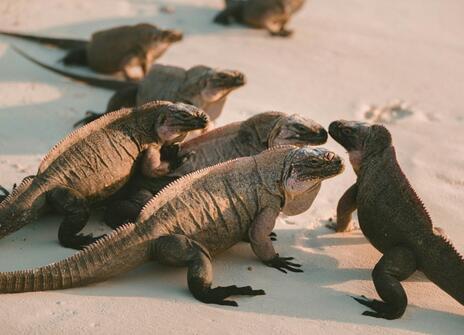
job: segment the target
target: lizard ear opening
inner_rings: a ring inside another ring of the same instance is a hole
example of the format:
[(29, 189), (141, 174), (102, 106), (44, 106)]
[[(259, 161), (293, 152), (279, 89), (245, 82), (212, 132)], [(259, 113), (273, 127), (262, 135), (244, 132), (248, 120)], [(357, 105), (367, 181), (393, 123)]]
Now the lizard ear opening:
[(380, 125), (372, 125), (370, 128), (364, 144), (366, 151), (373, 152), (377, 152), (382, 150), (392, 145), (392, 138), (390, 132), (384, 126)]

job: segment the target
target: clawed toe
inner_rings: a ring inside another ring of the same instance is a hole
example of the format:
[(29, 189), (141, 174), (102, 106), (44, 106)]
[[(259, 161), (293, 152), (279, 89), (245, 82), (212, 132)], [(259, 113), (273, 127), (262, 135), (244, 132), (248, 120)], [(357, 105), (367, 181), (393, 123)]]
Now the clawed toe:
[(272, 259), (263, 263), (267, 265), (267, 266), (275, 268), (280, 271), (287, 274), (287, 270), (293, 272), (303, 272), (303, 270), (298, 268), (302, 267), (301, 266), (301, 264), (294, 263), (289, 261), (295, 259), (292, 257), (280, 257), (279, 254), (275, 254), (277, 255)]
[(382, 301), (373, 299), (369, 299), (364, 296), (359, 297), (351, 297), (359, 303), (373, 310), (374, 311), (365, 311), (361, 314), (363, 315), (378, 318), (382, 318), (390, 320), (396, 319), (402, 316), (404, 312), (403, 310), (395, 310), (388, 304)]

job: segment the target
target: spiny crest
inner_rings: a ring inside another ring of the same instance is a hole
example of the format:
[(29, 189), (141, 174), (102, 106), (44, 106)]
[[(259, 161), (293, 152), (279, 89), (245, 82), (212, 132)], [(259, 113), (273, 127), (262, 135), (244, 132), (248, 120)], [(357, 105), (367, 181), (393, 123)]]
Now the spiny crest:
[(40, 173), (47, 169), (48, 167), (54, 160), (57, 157), (67, 148), (68, 148), (77, 142), (77, 141), (85, 136), (89, 135), (92, 131), (103, 128), (114, 121), (119, 119), (131, 113), (132, 109), (127, 108), (123, 108), (123, 109), (109, 113), (105, 114), (101, 117), (94, 121), (89, 123), (88, 124), (73, 131), (57, 143), (44, 157), (41, 162), (39, 166), (38, 172)]
[(135, 224), (131, 223), (127, 223), (120, 226), (116, 229), (110, 233), (104, 236), (93, 243), (87, 246), (81, 251), (75, 254), (76, 258), (81, 253), (91, 252), (96, 249), (105, 245), (109, 242), (115, 238), (120, 237), (127, 234), (132, 232), (135, 227)]
[(209, 172), (214, 169), (231, 164), (239, 160), (243, 159), (248, 157), (239, 157), (241, 158), (236, 158), (228, 161), (219, 163), (205, 168), (194, 171), (183, 176), (171, 182), (167, 185), (164, 188), (148, 201), (142, 209), (136, 221), (140, 223), (139, 218), (143, 221), (147, 219), (152, 213), (149, 213), (147, 217), (144, 216), (148, 213), (144, 213), (150, 210), (159, 200), (166, 193), (171, 189), (176, 186), (188, 179), (203, 175)]
[(464, 262), (464, 256), (459, 253), (456, 249), (452, 243), (448, 238), (441, 235), (434, 235), (437, 237), (444, 243), (445, 247), (449, 248), (452, 253), (456, 256), (460, 262)]
[(0, 204), (0, 210), (5, 208), (9, 205), (10, 205), (12, 201), (28, 187), (34, 178), (34, 176), (29, 176), (24, 179), (19, 186), (15, 187), (12, 191)]

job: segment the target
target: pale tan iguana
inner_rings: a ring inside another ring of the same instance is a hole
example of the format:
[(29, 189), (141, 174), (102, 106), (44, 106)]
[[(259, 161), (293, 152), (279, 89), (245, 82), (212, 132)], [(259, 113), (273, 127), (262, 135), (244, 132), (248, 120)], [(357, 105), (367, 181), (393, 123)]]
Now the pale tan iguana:
[(162, 145), (182, 141), (190, 130), (201, 129), (207, 125), (207, 116), (196, 107), (180, 103), (160, 102), (153, 102), (134, 109), (125, 109), (112, 113), (73, 132), (57, 144), (44, 158), (40, 165), (36, 176), (25, 179), (0, 205), (0, 238), (13, 232), (37, 218), (48, 207), (63, 213), (65, 217), (59, 229), (58, 238), (63, 246), (78, 249), (96, 240), (90, 235), (77, 235), (86, 224), (90, 214), (90, 206), (100, 203), (120, 189), (129, 179), (136, 169), (137, 165), (141, 164), (141, 170), (152, 175), (166, 173), (165, 163), (160, 161), (160, 149)]
[(235, 158), (255, 155), (275, 146), (288, 144), (300, 146), (309, 145), (319, 145), (325, 143), (328, 135), (325, 129), (313, 120), (304, 118), (296, 114), (290, 115), (279, 112), (266, 112), (255, 115), (244, 121), (230, 124), (208, 132), (196, 138), (180, 144), (180, 149), (165, 160), (170, 162), (172, 171), (166, 175), (153, 178), (147, 177), (140, 173), (136, 173), (128, 184), (127, 189), (122, 190), (122, 195), (108, 205), (105, 214), (105, 223), (111, 227), (115, 228), (125, 223), (134, 221), (143, 207), (154, 195), (171, 182), (191, 172)]
[(225, 25), (230, 24), (231, 20), (256, 28), (260, 28), (267, 29), (271, 35), (276, 36), (287, 37), (291, 35), (292, 31), (286, 29), (285, 27), (292, 15), (302, 7), (305, 1), (303, 0), (225, 0), (226, 8), (215, 17), (214, 22)]
[[(246, 84), (245, 75), (239, 71), (214, 69), (203, 65), (195, 66), (187, 70), (179, 67), (158, 64), (154, 65), (145, 78), (138, 83), (104, 79), (76, 74), (58, 69), (37, 60), (18, 48), (13, 48), (27, 59), (44, 68), (64, 76), (98, 87), (116, 90), (115, 94), (111, 97), (106, 108), (107, 113), (125, 107), (134, 107), (155, 100), (163, 100), (188, 103), (204, 110), (212, 122), (218, 118), (222, 111), (228, 94)], [(92, 112), (87, 112), (87, 117), (75, 124), (75, 126), (93, 121), (104, 114)]]
[(65, 65), (78, 65), (87, 66), (98, 73), (111, 74), (123, 72), (126, 78), (133, 80), (138, 80), (144, 77), (152, 65), (169, 47), (173, 43), (181, 40), (183, 36), (181, 32), (174, 30), (163, 30), (154, 25), (146, 23), (141, 23), (133, 26), (122, 26), (96, 32), (91, 37), (90, 41), (84, 40), (54, 38), (2, 31), (0, 34), (55, 46), (62, 49), (70, 50), (62, 60)]
[(100, 281), (127, 271), (149, 261), (156, 261), (170, 265), (188, 267), (188, 286), (194, 297), (204, 303), (237, 306), (237, 302), (225, 299), (233, 295), (264, 295), (264, 290), (254, 290), (250, 287), (229, 286), (212, 288), (213, 275), (211, 257), (231, 247), (248, 235), (255, 255), (266, 265), (284, 271), (302, 272), (299, 265), (291, 262), (292, 257), (281, 257), (275, 251), (269, 236), (280, 212), (294, 215), (306, 211), (311, 205), (319, 190), (323, 180), (339, 174), (344, 168), (340, 157), (325, 149), (287, 146), (272, 149), (255, 156), (240, 158), (192, 173), (172, 183), (147, 204), (135, 224), (127, 224), (67, 259), (37, 269), (0, 273), (0, 292), (7, 293), (52, 290), (81, 286)]

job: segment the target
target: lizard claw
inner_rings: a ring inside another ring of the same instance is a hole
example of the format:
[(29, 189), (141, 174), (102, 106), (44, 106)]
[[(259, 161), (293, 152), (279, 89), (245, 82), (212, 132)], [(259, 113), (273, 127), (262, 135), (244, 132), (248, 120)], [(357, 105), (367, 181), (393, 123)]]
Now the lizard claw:
[(277, 234), (273, 232), (272, 231), (269, 235), (269, 236), (272, 242), (273, 241), (277, 241)]
[(267, 266), (275, 268), (280, 271), (284, 273), (287, 273), (286, 269), (287, 270), (293, 272), (303, 272), (303, 270), (298, 268), (302, 267), (301, 266), (301, 264), (294, 263), (289, 261), (295, 259), (292, 257), (280, 257), (279, 254), (276, 254), (275, 257), (268, 261), (262, 262)]
[(85, 125), (97, 119), (104, 114), (94, 112), (92, 111), (88, 111), (84, 114), (86, 115), (85, 117), (74, 124), (73, 127), (76, 128), (80, 126)]
[(265, 295), (264, 290), (254, 290), (251, 286), (239, 287), (233, 285), (231, 286), (224, 286), (226, 287), (219, 286), (215, 288), (209, 289), (203, 295), (199, 300), (205, 303), (223, 305), (237, 307), (238, 305), (236, 301), (234, 301), (225, 299), (231, 296), (243, 295), (250, 296)]
[(361, 304), (373, 310), (374, 311), (365, 311), (361, 314), (363, 315), (378, 318), (382, 318), (390, 320), (397, 319), (403, 315), (404, 310), (400, 309), (394, 309), (391, 305), (379, 300), (373, 299), (369, 299), (363, 295), (360, 297), (356, 297), (352, 296), (352, 298)]

